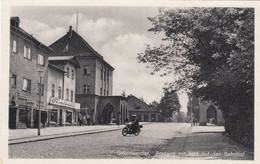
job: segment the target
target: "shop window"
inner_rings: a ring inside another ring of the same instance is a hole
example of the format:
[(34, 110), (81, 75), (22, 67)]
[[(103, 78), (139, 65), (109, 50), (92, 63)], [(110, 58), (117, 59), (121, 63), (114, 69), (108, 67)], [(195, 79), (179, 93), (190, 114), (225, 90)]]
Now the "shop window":
[(59, 85), (58, 92), (58, 98), (61, 99), (62, 91), (60, 86)]
[(17, 53), (17, 44), (16, 40), (13, 40), (13, 44), (12, 51), (15, 53)]
[(68, 123), (72, 123), (72, 112), (70, 111), (66, 111), (66, 122)]
[(12, 74), (11, 79), (11, 86), (12, 88), (16, 88), (16, 75)]
[(45, 61), (45, 59), (43, 55), (39, 54), (38, 55), (38, 64), (40, 65), (44, 65)]
[(19, 122), (24, 123), (26, 123), (27, 119), (27, 110), (25, 109), (19, 109)]
[(148, 115), (146, 113), (144, 116), (144, 121), (148, 121)]
[(58, 110), (51, 110), (51, 121), (56, 122), (58, 122)]
[(43, 83), (40, 89), (40, 83), (37, 83), (38, 91), (37, 95), (38, 94), (39, 95), (41, 89), (41, 96), (44, 96), (44, 85)]
[(56, 85), (52, 84), (51, 91), (51, 96), (54, 97), (55, 97), (55, 86)]
[(31, 80), (25, 79), (23, 79), (23, 90), (26, 91), (30, 92), (31, 90)]
[(151, 114), (151, 120), (152, 122), (155, 121), (155, 114)]
[(26, 58), (30, 60), (31, 60), (31, 49), (29, 47), (25, 46), (24, 47), (24, 58)]

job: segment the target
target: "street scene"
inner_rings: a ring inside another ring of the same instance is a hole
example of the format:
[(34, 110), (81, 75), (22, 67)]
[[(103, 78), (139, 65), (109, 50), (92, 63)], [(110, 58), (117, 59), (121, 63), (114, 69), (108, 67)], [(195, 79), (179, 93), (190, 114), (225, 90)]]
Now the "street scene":
[(10, 64), (8, 69), (9, 75), (9, 92), (8, 124), (8, 159), (162, 159), (185, 160), (255, 160), (255, 123), (254, 96), (255, 58), (254, 53), (255, 7), (191, 7), (187, 8), (175, 7), (83, 6), (12, 6), (8, 29), (10, 36), (9, 52)]
[[(253, 160), (253, 154), (252, 150), (245, 148), (222, 135), (224, 128), (219, 126), (205, 127), (196, 126), (192, 127), (186, 123), (143, 123), (142, 121), (143, 127), (139, 136), (132, 135), (123, 136), (121, 132), (123, 126), (117, 127), (102, 127), (102, 130), (114, 128), (113, 131), (102, 132), (100, 133), (97, 131), (91, 134), (84, 134), (80, 135), (63, 137), (60, 134), (59, 138), (55, 138), (58, 134), (49, 135), (43, 140), (35, 141), (27, 142), (31, 140), (25, 137), (21, 140), (15, 139), (14, 132), (9, 134), (11, 138), (13, 134), (13, 143), (9, 147), (9, 154), (11, 159), (16, 158), (62, 158), (83, 159), (87, 158), (92, 159), (101, 159), (106, 158), (114, 159), (118, 158), (127, 159), (180, 159), (209, 159), (213, 160), (220, 159), (243, 160)], [(87, 127), (83, 129), (86, 131), (84, 132), (91, 131), (95, 128)], [(94, 127), (97, 129), (101, 130), (101, 127)], [(72, 134), (77, 132), (69, 132)]]

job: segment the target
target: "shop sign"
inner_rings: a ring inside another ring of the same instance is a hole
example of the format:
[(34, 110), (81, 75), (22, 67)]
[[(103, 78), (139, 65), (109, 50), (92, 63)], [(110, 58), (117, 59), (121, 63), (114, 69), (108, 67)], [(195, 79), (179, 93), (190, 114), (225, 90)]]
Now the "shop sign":
[(18, 97), (17, 95), (18, 99), (19, 99), (23, 101), (27, 104), (32, 104), (30, 105), (34, 104), (34, 102), (32, 98), (28, 96), (24, 95), (23, 96), (21, 92), (18, 92)]
[(79, 109), (79, 103), (77, 103), (61, 99), (59, 99), (55, 97), (51, 97), (50, 100), (50, 104), (61, 105), (61, 106), (70, 107), (74, 108)]

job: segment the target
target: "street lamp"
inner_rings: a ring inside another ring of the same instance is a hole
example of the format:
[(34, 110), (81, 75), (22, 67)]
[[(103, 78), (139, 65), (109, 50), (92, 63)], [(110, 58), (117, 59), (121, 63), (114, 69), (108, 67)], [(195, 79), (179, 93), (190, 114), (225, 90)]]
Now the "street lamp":
[(42, 90), (41, 92), (42, 88), (42, 85), (43, 71), (38, 71), (38, 74), (40, 78), (39, 94), (39, 109), (38, 113), (39, 111), (38, 116), (38, 135), (40, 135), (40, 130), (41, 116), (41, 94)]

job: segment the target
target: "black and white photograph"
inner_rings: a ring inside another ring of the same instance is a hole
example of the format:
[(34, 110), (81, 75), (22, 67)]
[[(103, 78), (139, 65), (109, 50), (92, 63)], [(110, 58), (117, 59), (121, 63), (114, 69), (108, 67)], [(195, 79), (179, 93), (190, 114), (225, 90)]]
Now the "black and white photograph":
[(259, 35), (256, 27), (260, 5), (259, 1), (200, 1), (170, 1), (144, 1), (145, 3), (132, 1), (104, 3), (93, 3), (93, 1), (67, 1), (63, 3), (56, 1), (24, 1), (27, 3), (20, 3), (2, 1), (1, 88), (2, 97), (5, 102), (1, 105), (0, 120), (1, 145), (6, 149), (0, 151), (0, 163), (18, 162), (22, 160), (68, 159), (73, 160), (85, 159), (90, 160), (142, 160), (141, 162), (158, 162), (162, 160), (180, 162), (188, 160), (197, 161), (237, 161), (254, 162), (257, 158), (256, 153), (257, 127), (256, 108), (259, 104), (255, 87), (258, 73), (256, 52)]

